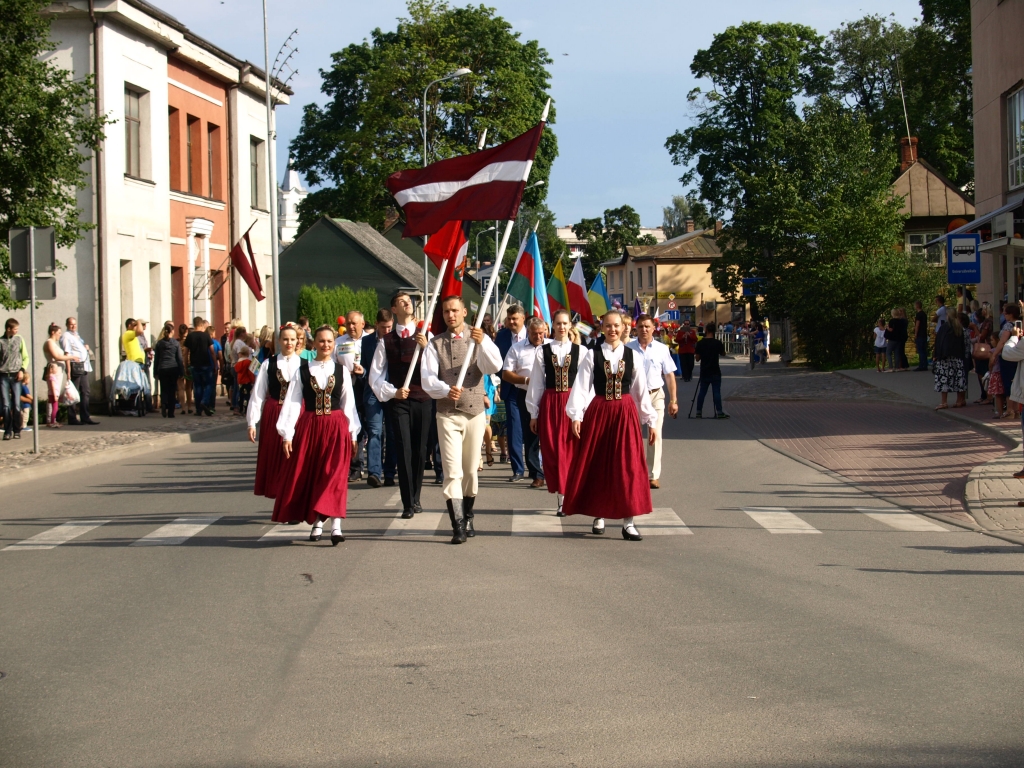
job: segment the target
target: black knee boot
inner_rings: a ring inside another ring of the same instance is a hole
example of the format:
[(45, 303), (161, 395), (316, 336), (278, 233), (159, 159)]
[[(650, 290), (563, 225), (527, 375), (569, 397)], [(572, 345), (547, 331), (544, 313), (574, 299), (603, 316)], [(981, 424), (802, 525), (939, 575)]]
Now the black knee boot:
[(453, 537), (451, 543), (456, 544), (465, 543), (467, 539), (466, 526), (466, 520), (464, 514), (462, 499), (448, 499), (447, 506), (453, 530)]
[(475, 537), (475, 532), (473, 524), (474, 520), (474, 512), (473, 512), (475, 497), (465, 497), (463, 500), (463, 508), (465, 524), (465, 532), (467, 537)]

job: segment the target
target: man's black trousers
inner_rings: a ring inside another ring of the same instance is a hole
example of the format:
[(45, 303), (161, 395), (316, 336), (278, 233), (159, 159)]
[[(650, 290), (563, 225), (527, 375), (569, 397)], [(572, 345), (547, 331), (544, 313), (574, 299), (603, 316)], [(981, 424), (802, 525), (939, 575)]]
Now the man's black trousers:
[(432, 401), (398, 400), (392, 399), (386, 405), (392, 419), (398, 457), (398, 474), (403, 510), (410, 509), (419, 504), (427, 450), (427, 440), (432, 419)]

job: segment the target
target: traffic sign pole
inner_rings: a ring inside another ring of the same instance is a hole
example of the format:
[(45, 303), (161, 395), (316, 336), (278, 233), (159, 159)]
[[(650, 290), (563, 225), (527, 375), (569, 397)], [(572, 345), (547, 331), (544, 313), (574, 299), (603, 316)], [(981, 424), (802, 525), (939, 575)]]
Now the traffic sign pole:
[(30, 390), (36, 392), (32, 405), (33, 447), (33, 454), (39, 454), (39, 428), (38, 421), (39, 399), (39, 391), (37, 387), (36, 364), (35, 315), (36, 292), (35, 277), (35, 227), (29, 227), (28, 246), (30, 294), (30, 372), (31, 380)]

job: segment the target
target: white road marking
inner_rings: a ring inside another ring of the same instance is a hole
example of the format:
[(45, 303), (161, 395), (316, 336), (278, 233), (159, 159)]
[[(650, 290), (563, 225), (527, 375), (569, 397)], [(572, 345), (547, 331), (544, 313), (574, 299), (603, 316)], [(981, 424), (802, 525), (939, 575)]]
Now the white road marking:
[(19, 543), (6, 547), (3, 551), (36, 550), (49, 550), (74, 539), (88, 532), (109, 522), (109, 520), (92, 520), (88, 521), (70, 521), (40, 533)]
[(159, 528), (137, 541), (133, 542), (131, 546), (173, 546), (181, 544), (197, 534), (218, 520), (220, 516), (212, 517), (188, 517), (180, 518)]
[(783, 508), (765, 507), (757, 508), (744, 508), (744, 512), (760, 525), (773, 534), (820, 534), (821, 532), (791, 512)]
[(432, 536), (436, 534), (443, 515), (447, 519), (447, 512), (438, 512), (426, 510), (409, 519), (403, 519), (399, 516), (394, 519), (384, 534), (390, 536)]
[(634, 517), (634, 522), (642, 536), (655, 535), (692, 535), (693, 533), (671, 508), (654, 508), (651, 514)]
[(922, 516), (893, 510), (872, 508), (859, 508), (858, 511), (865, 515), (900, 531), (917, 532), (950, 532), (948, 529)]
[(562, 519), (556, 516), (555, 510), (548, 509), (544, 510), (530, 509), (513, 509), (512, 529), (511, 534), (515, 536), (563, 536)]
[(400, 490), (394, 493), (384, 504), (385, 507), (395, 507), (400, 503), (401, 499), (401, 494)]
[(260, 542), (267, 542), (301, 540), (308, 540), (312, 527), (311, 525), (303, 522), (295, 525), (281, 524), (274, 524), (270, 531), (259, 539)]

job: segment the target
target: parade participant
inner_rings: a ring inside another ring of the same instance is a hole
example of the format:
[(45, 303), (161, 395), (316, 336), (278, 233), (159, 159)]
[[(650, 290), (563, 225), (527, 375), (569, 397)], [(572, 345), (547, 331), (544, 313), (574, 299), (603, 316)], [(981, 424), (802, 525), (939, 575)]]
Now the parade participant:
[(531, 417), (530, 431), (538, 436), (548, 491), (556, 494), (557, 516), (564, 516), (563, 501), (569, 473), (579, 442), (571, 433), (571, 423), (565, 410), (571, 388), (575, 381), (581, 359), (587, 355), (588, 350), (570, 340), (571, 318), (568, 310), (557, 310), (552, 317), (552, 340), (541, 347), (541, 352), (537, 355), (527, 391), (525, 403)]
[(581, 440), (569, 476), (563, 508), (566, 515), (581, 514), (596, 517), (591, 532), (599, 535), (604, 533), (604, 518), (622, 520), (622, 535), (625, 540), (640, 541), (641, 537), (634, 524), (634, 517), (652, 512), (652, 504), (640, 423), (650, 426), (649, 444), (655, 443), (657, 414), (651, 404), (642, 356), (623, 345), (623, 314), (613, 309), (605, 314), (602, 321), (605, 341), (582, 360), (568, 398), (566, 413), (572, 421), (572, 433)]
[(313, 340), (318, 354), (314, 361), (301, 361), (289, 385), (277, 422), (277, 431), (282, 439), (282, 451), (286, 460), (290, 460), (279, 487), (272, 518), (276, 522), (294, 522), (304, 520), (313, 525), (309, 541), (320, 541), (324, 522), (330, 517), (332, 547), (344, 541), (340, 520), (346, 516), (348, 466), (360, 426), (356, 410), (349, 371), (344, 366), (335, 364), (332, 354), (336, 334), (332, 326), (324, 325), (315, 331)]
[(676, 367), (668, 346), (653, 338), (654, 332), (654, 320), (650, 315), (642, 314), (636, 319), (637, 338), (628, 342), (627, 346), (640, 354), (644, 361), (646, 379), (652, 404), (658, 416), (657, 421), (652, 427), (656, 433), (656, 440), (647, 450), (647, 461), (650, 468), (650, 488), (659, 489), (662, 464), (662, 435), (666, 406), (666, 388), (668, 392), (667, 412), (672, 418), (676, 418), (678, 411), (675, 376)]
[(249, 401), (247, 413), (248, 435), (251, 442), (256, 442), (257, 425), (262, 423), (263, 427), (259, 432), (259, 442), (254, 490), (254, 494), (273, 499), (277, 496), (285, 469), (285, 462), (280, 436), (276, 428), (279, 414), (301, 359), (296, 353), (299, 330), (289, 323), (280, 329), (278, 337), (279, 353), (267, 359), (260, 367)]
[(432, 412), (431, 398), (421, 387), (420, 366), (415, 366), (409, 386), (405, 388), (405, 380), (416, 346), (426, 347), (428, 339), (423, 333), (417, 331), (411, 298), (406, 292), (399, 292), (391, 299), (391, 310), (394, 322), (391, 332), (383, 335), (377, 344), (370, 367), (369, 385), (379, 402), (384, 403), (392, 421), (397, 446), (399, 486), (403, 507), (402, 518), (408, 519), (422, 510), (420, 498)]
[[(515, 393), (515, 386), (509, 382), (502, 381), (499, 390), (499, 396), (505, 404), (507, 439), (512, 476), (509, 482), (517, 482), (523, 479), (525, 471), (522, 424), (518, 412), (518, 400)], [(505, 326), (496, 333), (494, 341), (503, 359), (508, 355), (512, 346), (526, 338), (525, 311), (521, 305), (515, 304), (507, 309)]]
[[(345, 317), (344, 331), (340, 330), (335, 343), (335, 361), (344, 364), (353, 375), (353, 382), (357, 411), (364, 430), (359, 436), (358, 447), (352, 459), (349, 480), (358, 480), (367, 474), (367, 459), (365, 453), (368, 437), (366, 430), (367, 421), (364, 405), (366, 381), (365, 369), (362, 356), (363, 342), (366, 336), (373, 334), (373, 330), (364, 331), (366, 325), (364, 316), (359, 310), (352, 310)], [(371, 358), (366, 358), (367, 364)]]
[[(443, 490), (453, 530), (452, 544), (460, 544), (475, 534), (473, 525), (475, 497), (478, 491), (478, 470), (480, 450), (485, 426), (483, 376), (495, 373), (501, 369), (502, 360), (497, 346), (478, 328), (470, 328), (464, 323), (468, 312), (460, 296), (449, 296), (442, 302), (442, 312), (448, 330), (432, 339), (424, 352), (420, 367), (423, 390), (436, 401), (437, 413), (436, 420), (444, 478)], [(455, 386), (468, 350), (470, 337), (475, 344), (462, 388)]]
[(516, 400), (516, 409), (519, 419), (526, 465), (533, 489), (543, 487), (545, 483), (545, 475), (541, 466), (540, 445), (539, 438), (535, 430), (530, 429), (531, 414), (527, 407), (527, 389), (534, 370), (535, 363), (546, 340), (547, 326), (542, 317), (531, 317), (527, 324), (527, 338), (513, 345), (504, 358), (502, 380), (513, 385), (512, 395)]
[(677, 345), (681, 364), (681, 374), (683, 382), (690, 382), (695, 364), (695, 346), (698, 339), (697, 332), (691, 327), (689, 319), (684, 319), (683, 324), (676, 336), (675, 341)]

